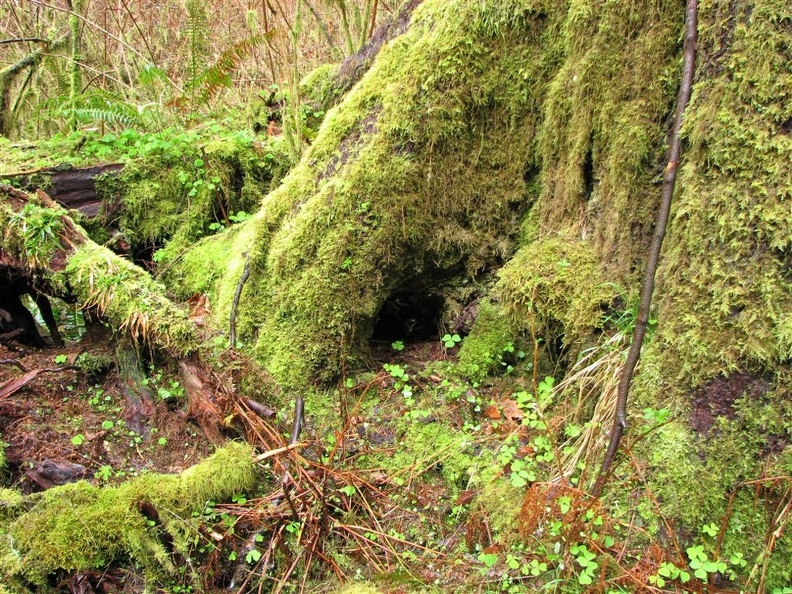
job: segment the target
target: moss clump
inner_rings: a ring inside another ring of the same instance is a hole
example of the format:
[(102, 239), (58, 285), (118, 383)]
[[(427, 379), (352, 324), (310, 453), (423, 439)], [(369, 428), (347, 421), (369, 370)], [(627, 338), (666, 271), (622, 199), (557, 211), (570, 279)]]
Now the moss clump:
[(431, 481), (429, 472), (434, 472), (438, 478), (442, 479), (452, 499), (475, 477), (482, 464), (481, 455), (470, 436), (433, 418), (429, 410), (422, 410), (416, 407), (411, 415), (405, 416), (405, 425), (399, 430), (398, 449), (385, 459), (376, 462), (384, 468), (398, 471), (403, 479), (408, 480), (413, 476), (420, 474), (425, 481)]
[(98, 377), (115, 367), (115, 360), (110, 356), (100, 353), (92, 353), (86, 352), (79, 355), (75, 361), (75, 365), (80, 371), (93, 378)]
[[(767, 563), (767, 590), (787, 585), (792, 574), (787, 561), (792, 551), (789, 544), (782, 539), (776, 542), (773, 556), (761, 559), (776, 520), (776, 514), (786, 500), (787, 478), (792, 470), (792, 449), (787, 444), (791, 436), (792, 412), (787, 399), (778, 397), (786, 388), (773, 388), (760, 378), (754, 379), (741, 395), (738, 388), (724, 399), (725, 385), (741, 386), (744, 376), (723, 379), (718, 390), (711, 387), (699, 393), (689, 419), (681, 419), (656, 428), (651, 437), (634, 450), (634, 454), (646, 461), (645, 472), (648, 499), (639, 508), (644, 524), (653, 536), (659, 537), (664, 518), (679, 536), (692, 543), (702, 542), (710, 548), (715, 542), (703, 535), (701, 527), (713, 523), (722, 528), (722, 559), (739, 552), (749, 563), (758, 559)], [(747, 571), (736, 568), (741, 579), (747, 578)]]
[(0, 539), (3, 534), (2, 523), (10, 520), (26, 511), (26, 500), (24, 495), (18, 490), (11, 488), (0, 488)]
[(246, 131), (232, 131), (218, 124), (212, 124), (201, 130), (134, 135), (121, 148), (127, 161), (121, 174), (97, 180), (98, 191), (107, 199), (121, 205), (116, 222), (121, 233), (136, 248), (152, 249), (170, 241), (170, 249), (158, 257), (159, 262), (167, 262), (181, 253), (196, 240), (213, 232), (214, 228), (230, 224), (230, 218), (240, 212), (253, 212), (261, 200), (263, 189), (267, 189), (281, 178), (290, 165), (281, 139), (272, 137), (260, 142)]
[[(8, 580), (22, 580), (41, 587), (45, 586), (47, 576), (58, 570), (73, 571), (102, 570), (116, 560), (129, 558), (143, 567), (150, 582), (175, 571), (170, 555), (163, 542), (162, 529), (173, 539), (173, 546), (180, 553), (187, 552), (184, 525), (189, 522), (191, 512), (200, 511), (208, 500), (222, 501), (228, 499), (235, 493), (248, 491), (255, 486), (256, 470), (251, 449), (245, 445), (233, 443), (219, 450), (209, 458), (177, 475), (144, 475), (116, 487), (95, 487), (84, 481), (51, 489), (42, 494), (34, 507), (11, 522), (6, 528), (9, 538), (3, 543), (0, 570)], [(158, 519), (153, 525), (145, 513), (146, 506), (158, 511)]]
[(593, 330), (602, 327), (605, 313), (616, 295), (615, 286), (604, 281), (605, 275), (598, 258), (588, 243), (568, 237), (556, 236), (536, 241), (520, 249), (514, 257), (500, 272), (500, 280), (496, 290), (507, 313), (515, 327), (530, 331), (537, 337), (563, 335), (566, 345), (581, 345), (590, 339)]
[(310, 103), (313, 108), (314, 112), (319, 111), (325, 112), (338, 102), (340, 98), (340, 93), (336, 79), (339, 71), (339, 65), (335, 64), (326, 64), (318, 67), (313, 70), (302, 79), (299, 84), (299, 91), (302, 98)]
[(140, 268), (98, 245), (88, 242), (80, 247), (69, 259), (64, 271), (57, 275), (56, 280), (66, 285), (85, 307), (92, 307), (108, 319), (115, 328), (129, 331), (131, 335), (181, 353), (186, 353), (194, 349), (193, 327), (188, 318), (186, 310), (177, 306), (166, 297), (164, 286), (154, 281)]
[(484, 300), (478, 304), (477, 316), (470, 334), (465, 339), (460, 350), (458, 368), (463, 375), (479, 381), (488, 376), (503, 371), (502, 367), (506, 365), (512, 353), (506, 352), (510, 349), (514, 351), (514, 343), (516, 332), (508, 318), (498, 305), (488, 300)]
[(726, 19), (719, 2), (703, 10), (701, 71), (683, 127), (688, 147), (677, 183), (680, 190), (676, 199), (661, 276), (660, 337), (666, 347), (662, 355), (673, 359), (673, 375), (696, 386), (720, 374), (750, 367), (772, 369), (788, 365), (792, 337), (789, 313), (792, 309), (792, 281), (789, 274), (789, 258), (792, 251), (792, 219), (789, 215), (789, 204), (792, 199), (792, 136), (788, 130), (792, 115), (792, 46), (790, 42), (788, 4), (780, 0), (756, 0), (746, 5), (736, 5), (733, 14)]
[(617, 277), (629, 274), (646, 241), (659, 189), (654, 183), (663, 157), (667, 114), (672, 108), (678, 80), (678, 40), (685, 12), (673, 1), (661, 1), (634, 11), (634, 6), (617, 3), (593, 3), (582, 0), (573, 0), (566, 5), (565, 18), (559, 34), (563, 41), (562, 65), (553, 78), (543, 106), (544, 119), (539, 134), (542, 186), (541, 195), (536, 205), (538, 227), (551, 235), (557, 232), (588, 241), (606, 269)]
[[(460, 0), (453, 2), (426, 2), (416, 10), (410, 30), (385, 46), (364, 78), (327, 116), (313, 145), (280, 187), (265, 198), (259, 215), (249, 223), (256, 229), (254, 238), (234, 240), (231, 251), (252, 254), (252, 273), (242, 297), (239, 324), (243, 339), (255, 339), (255, 354), (286, 388), (304, 387), (312, 381), (329, 379), (366, 358), (368, 341), (381, 307), (391, 295), (404, 291), (443, 295), (444, 280), (462, 275), (472, 279), (512, 255), (521, 215), (528, 207), (526, 172), (532, 159), (543, 86), (555, 65), (553, 54), (545, 51), (555, 43), (553, 29), (563, 8), (554, 3), (507, 2), (494, 6)], [(216, 311), (227, 311), (241, 272), (237, 262), (230, 263), (218, 290)]]

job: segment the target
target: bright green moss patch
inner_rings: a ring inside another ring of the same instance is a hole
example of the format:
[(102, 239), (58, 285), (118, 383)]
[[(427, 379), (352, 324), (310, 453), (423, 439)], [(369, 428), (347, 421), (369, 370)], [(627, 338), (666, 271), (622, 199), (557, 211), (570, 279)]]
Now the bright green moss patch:
[[(550, 30), (559, 9), (540, 3), (527, 7), (520, 3), (485, 7), (466, 0), (453, 3), (427, 2), (416, 11), (410, 31), (386, 45), (362, 81), (327, 116), (313, 145), (281, 187), (264, 199), (253, 243), (243, 247), (252, 255), (252, 271), (240, 309), (240, 326), (245, 336), (255, 337), (256, 356), (287, 388), (336, 377), (343, 366), (351, 367), (365, 359), (367, 342), (382, 304), (394, 293), (409, 291), (443, 295), (443, 282), (460, 275), (473, 278), (508, 258), (514, 249), (520, 218), (528, 205), (526, 173), (532, 158), (542, 92), (546, 73), (554, 68)], [(228, 273), (218, 289), (221, 301), (232, 295), (240, 276)]]
[(523, 247), (501, 271), (497, 290), (506, 311), (517, 328), (534, 332), (538, 336), (552, 336), (562, 332), (566, 345), (581, 344), (590, 338), (593, 330), (602, 327), (605, 313), (616, 295), (615, 286), (604, 281), (606, 277), (598, 259), (587, 243), (566, 237), (558, 236), (543, 238)]
[(301, 98), (308, 102), (314, 113), (326, 111), (338, 102), (340, 93), (338, 88), (336, 79), (339, 69), (339, 65), (335, 64), (324, 64), (314, 69), (305, 76), (299, 83), (299, 90)]
[(776, 0), (756, 0), (751, 7), (741, 6), (730, 21), (724, 19), (717, 4), (703, 11), (712, 26), (703, 28), (702, 47), (718, 57), (701, 71), (707, 77), (696, 85), (684, 129), (689, 147), (677, 182), (680, 189), (674, 209), (662, 273), (661, 337), (678, 373), (694, 383), (750, 365), (772, 369), (789, 359), (790, 329), (788, 313), (792, 307), (792, 280), (789, 275), (789, 256), (792, 250), (792, 169), (792, 137), (786, 127), (792, 119), (792, 46), (789, 42), (789, 4)]
[(515, 347), (514, 341), (517, 334), (508, 318), (499, 306), (486, 300), (478, 303), (477, 316), (470, 334), (464, 339), (459, 354), (459, 369), (466, 376), (480, 380), (487, 376), (504, 372), (504, 368), (513, 357)]
[(95, 308), (99, 313), (107, 318), (115, 328), (129, 331), (132, 336), (146, 341), (155, 342), (161, 347), (172, 348), (177, 352), (186, 353), (194, 348), (193, 327), (188, 318), (186, 310), (177, 306), (167, 298), (164, 286), (157, 283), (141, 269), (130, 262), (114, 254), (107, 249), (92, 243), (85, 243), (69, 258), (65, 271), (58, 275), (85, 307)]
[[(125, 161), (125, 167), (119, 175), (98, 179), (98, 190), (109, 202), (121, 204), (117, 218), (118, 229), (133, 246), (148, 248), (162, 246), (167, 240), (172, 243), (170, 251), (175, 254), (182, 252), (199, 238), (232, 224), (239, 213), (250, 213), (256, 210), (264, 191), (279, 181), (290, 165), (282, 140), (273, 136), (259, 141), (248, 131), (234, 131), (213, 122), (198, 130), (145, 134), (128, 130), (119, 135), (109, 135), (89, 146), (96, 151), (106, 150), (108, 156), (117, 156)], [(165, 262), (169, 254), (165, 254), (159, 260)]]
[(634, 261), (641, 258), (660, 191), (656, 183), (665, 150), (666, 116), (673, 108), (679, 77), (678, 44), (685, 14), (679, 3), (665, 0), (641, 7), (615, 2), (593, 4), (585, 0), (573, 0), (568, 3), (561, 34), (564, 41), (564, 63), (553, 78), (543, 108), (544, 120), (540, 132), (539, 150), (542, 162), (543, 193), (537, 205), (541, 227), (551, 231), (571, 231), (572, 235), (587, 238), (605, 266), (620, 275), (628, 274)]
[[(48, 575), (59, 570), (71, 571), (102, 570), (116, 560), (129, 559), (143, 566), (150, 582), (176, 571), (163, 538), (168, 534), (176, 550), (182, 553), (190, 534), (190, 512), (200, 511), (208, 500), (220, 501), (227, 500), (235, 493), (250, 491), (255, 486), (256, 472), (251, 447), (232, 442), (204, 461), (178, 475), (147, 474), (116, 487), (95, 487), (84, 481), (51, 489), (42, 494), (33, 508), (7, 525), (8, 538), (3, 540), (0, 570), (9, 581), (23, 579), (43, 587)], [(157, 518), (152, 520), (152, 509), (156, 510)]]

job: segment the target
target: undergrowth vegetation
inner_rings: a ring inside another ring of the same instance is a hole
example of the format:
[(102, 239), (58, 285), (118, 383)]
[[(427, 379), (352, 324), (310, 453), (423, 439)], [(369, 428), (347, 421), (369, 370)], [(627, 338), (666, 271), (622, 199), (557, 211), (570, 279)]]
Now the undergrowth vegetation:
[[(221, 29), (206, 5), (190, 0), (184, 4), (174, 56), (156, 51), (162, 41), (132, 10), (114, 24), (125, 60), (110, 68), (87, 33), (98, 30), (98, 6), (74, 2), (64, 20), (41, 4), (42, 25), (17, 5), (4, 5), (16, 36), (36, 33), (40, 50), (23, 51), (0, 71), (0, 133), (30, 139), (32, 147), (2, 139), (2, 163), (16, 187), (45, 189), (53, 171), (102, 162), (123, 166), (94, 180), (103, 208), (97, 218), (79, 216), (6, 185), (0, 207), (2, 266), (17, 266), (44, 288), (134, 339), (142, 357), (168, 359), (200, 388), (151, 369), (140, 385), (189, 412), (199, 391), (216, 399), (216, 437), (244, 437), (182, 474), (127, 477), (112, 467), (93, 468), (93, 479), (34, 494), (0, 490), (0, 575), (21, 591), (57, 591), (76, 573), (128, 570), (146, 575), (142, 588), (171, 592), (333, 589), (326, 576), (352, 582), (343, 592), (474, 591), (503, 592), (752, 591), (784, 594), (792, 589), (791, 549), (785, 532), (792, 517), (792, 410), (789, 404), (792, 290), (789, 272), (792, 133), (792, 36), (787, 1), (700, 1), (698, 71), (682, 131), (684, 150), (646, 347), (633, 388), (626, 438), (601, 498), (590, 495), (615, 414), (618, 384), (637, 314), (637, 289), (663, 174), (669, 119), (679, 80), (683, 11), (675, 0), (649, 3), (530, 0), (432, 0), (416, 3), (347, 93), (340, 81), (351, 59), (363, 57), (382, 10), (401, 20), (398, 6), (372, 1), (265, 3), (246, 12), (244, 32), (218, 41), (207, 33)], [(113, 365), (88, 359), (74, 364), (90, 374)], [(82, 446), (88, 430), (73, 426), (72, 445)], [(186, 364), (204, 364), (202, 380), (184, 372)], [(106, 419), (108, 439), (120, 439), (115, 419)], [(290, 416), (306, 402), (305, 426)], [(89, 83), (92, 64), (106, 66)]]

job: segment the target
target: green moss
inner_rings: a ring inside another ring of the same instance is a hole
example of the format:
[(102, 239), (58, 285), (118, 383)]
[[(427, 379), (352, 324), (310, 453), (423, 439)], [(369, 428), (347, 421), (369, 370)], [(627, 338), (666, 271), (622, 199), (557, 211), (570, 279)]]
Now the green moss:
[(384, 468), (399, 472), (402, 479), (409, 480), (421, 474), (423, 481), (431, 482), (433, 474), (442, 480), (452, 499), (478, 475), (483, 464), (481, 457), (470, 436), (437, 420), (430, 419), (430, 411), (416, 408), (416, 416), (406, 415), (404, 426), (399, 429), (399, 448), (385, 459), (376, 462)]
[(362, 582), (356, 582), (347, 585), (335, 591), (335, 594), (380, 594), (380, 592), (374, 584)]
[(167, 262), (193, 244), (196, 240), (213, 232), (212, 225), (228, 225), (230, 216), (241, 211), (252, 212), (258, 207), (263, 190), (278, 182), (289, 166), (282, 139), (272, 137), (260, 142), (245, 131), (234, 131), (213, 123), (204, 130), (133, 136), (136, 142), (122, 145), (128, 159), (122, 172), (118, 175), (103, 177), (97, 181), (98, 191), (105, 198), (121, 205), (117, 223), (120, 231), (134, 246), (153, 247), (171, 241), (170, 251), (162, 255), (161, 262)]
[(115, 328), (129, 331), (132, 336), (147, 341), (156, 342), (160, 347), (171, 348), (178, 352), (186, 353), (194, 348), (193, 327), (188, 318), (186, 310), (177, 306), (166, 297), (164, 286), (154, 281), (140, 268), (98, 245), (88, 242), (79, 248), (69, 259), (65, 270), (55, 278), (66, 284), (85, 307), (92, 307), (108, 319)]
[(515, 488), (506, 480), (501, 477), (488, 479), (481, 487), (480, 493), (476, 497), (473, 503), (473, 508), (482, 511), (492, 531), (493, 540), (506, 548), (523, 540), (518, 533), (518, 520), (525, 495), (523, 490)]
[[(51, 489), (42, 494), (35, 507), (8, 524), (9, 540), (3, 544), (0, 569), (8, 580), (22, 577), (33, 584), (44, 587), (48, 575), (59, 570), (71, 571), (102, 570), (115, 560), (130, 558), (144, 568), (149, 582), (176, 572), (159, 531), (164, 530), (173, 538), (175, 547), (185, 547), (183, 524), (189, 523), (191, 511), (200, 511), (209, 500), (225, 501), (235, 493), (248, 491), (255, 486), (256, 472), (251, 449), (246, 445), (231, 443), (201, 463), (186, 470), (179, 475), (144, 475), (116, 487), (95, 487), (84, 481)], [(158, 519), (153, 526), (142, 511), (146, 505), (158, 511)]]
[(567, 345), (583, 345), (590, 339), (593, 330), (602, 327), (607, 309), (616, 296), (616, 290), (613, 284), (604, 282), (605, 275), (599, 260), (589, 244), (563, 236), (555, 236), (536, 241), (520, 249), (514, 257), (500, 272), (500, 281), (496, 289), (505, 310), (515, 327), (533, 332), (536, 337), (562, 335)]
[(792, 307), (792, 283), (787, 266), (792, 244), (792, 222), (788, 207), (792, 194), (792, 174), (788, 165), (792, 156), (792, 138), (784, 128), (792, 118), (792, 101), (788, 84), (792, 79), (792, 52), (787, 24), (789, 6), (777, 0), (757, 0), (750, 6), (741, 6), (726, 20), (718, 2), (704, 11), (702, 47), (713, 62), (703, 61), (706, 78), (697, 83), (684, 127), (688, 148), (678, 179), (679, 189), (662, 270), (661, 338), (666, 346), (664, 356), (673, 357), (675, 371), (695, 384), (722, 373), (750, 366), (772, 369), (789, 360), (790, 328), (788, 313)]
[[(545, 50), (553, 45), (551, 26), (561, 13), (554, 3), (510, 3), (498, 8), (464, 0), (453, 3), (427, 2), (416, 11), (409, 31), (386, 46), (361, 82), (327, 116), (312, 147), (282, 185), (264, 199), (260, 215), (254, 219), (255, 237), (246, 244), (236, 239), (231, 248), (235, 253), (248, 252), (253, 256), (252, 276), (243, 294), (239, 325), (245, 337), (255, 337), (256, 355), (286, 388), (335, 377), (344, 365), (349, 368), (365, 359), (366, 345), (381, 306), (393, 293), (410, 290), (443, 295), (443, 281), (461, 275), (473, 278), (512, 255), (521, 213), (528, 207), (525, 172), (532, 157), (542, 95), (528, 90), (541, 88), (555, 63)], [(219, 310), (225, 310), (239, 279), (239, 266), (229, 266), (218, 291)]]
[[(171, 242), (161, 252), (161, 272), (164, 282), (182, 298), (186, 299), (195, 294), (213, 294), (217, 281), (225, 272), (231, 259), (240, 257), (228, 249), (228, 241), (241, 230), (239, 226), (235, 226), (223, 232), (203, 238), (187, 249), (177, 242)], [(225, 325), (226, 317), (221, 327)]]
[(583, 0), (574, 0), (569, 3), (561, 34), (564, 41), (564, 63), (553, 79), (543, 109), (545, 118), (540, 133), (543, 187), (538, 206), (541, 227), (551, 233), (562, 231), (587, 240), (605, 265), (619, 275), (627, 274), (645, 244), (659, 189), (655, 183), (657, 163), (662, 161), (666, 131), (665, 119), (674, 101), (679, 74), (677, 41), (682, 27), (684, 13), (674, 1), (663, 1), (634, 10), (632, 6), (615, 3), (592, 4)]
[(75, 366), (82, 372), (93, 377), (97, 377), (115, 367), (115, 360), (110, 356), (100, 353), (96, 353), (84, 352), (79, 355), (75, 361)]
[[(713, 523), (726, 528), (723, 537), (723, 557), (739, 552), (749, 561), (749, 569), (738, 571), (741, 579), (747, 578), (751, 562), (763, 555), (779, 503), (785, 500), (786, 481), (776, 478), (788, 476), (792, 467), (792, 448), (782, 445), (789, 440), (792, 413), (788, 401), (772, 388), (760, 398), (751, 389), (734, 401), (697, 402), (700, 408), (721, 410), (730, 416), (712, 416), (712, 425), (705, 433), (697, 434), (682, 419), (656, 429), (647, 440), (634, 449), (634, 455), (647, 462), (643, 470), (647, 478), (646, 487), (652, 498), (639, 508), (645, 526), (653, 536), (659, 537), (664, 525), (659, 513), (686, 542), (703, 542), (710, 547), (715, 544), (702, 535), (701, 527)], [(791, 574), (786, 560), (792, 550), (788, 543), (779, 541), (773, 554), (768, 560), (768, 590), (788, 584)]]
[(470, 334), (464, 339), (459, 354), (459, 369), (464, 375), (473, 379), (480, 380), (487, 376), (502, 372), (508, 358), (507, 348), (514, 348), (514, 342), (516, 333), (511, 323), (500, 307), (488, 299), (478, 304), (477, 316)]
[(9, 519), (25, 511), (24, 502), (25, 504), (25, 497), (20, 491), (10, 488), (0, 488), (0, 518), (3, 520)]
[(315, 111), (319, 110), (326, 111), (336, 104), (340, 98), (340, 94), (335, 79), (339, 70), (339, 65), (335, 64), (325, 64), (314, 69), (301, 80), (299, 84), (299, 88), (300, 96), (311, 104)]

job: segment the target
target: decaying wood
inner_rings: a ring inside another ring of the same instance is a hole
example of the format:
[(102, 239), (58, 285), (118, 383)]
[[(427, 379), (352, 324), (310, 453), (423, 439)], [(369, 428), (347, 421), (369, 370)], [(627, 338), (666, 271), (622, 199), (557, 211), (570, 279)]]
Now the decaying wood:
[(50, 368), (38, 368), (28, 371), (21, 376), (6, 381), (0, 384), (0, 400), (7, 398), (21, 389), (33, 381), (36, 377), (42, 373), (61, 372), (74, 367), (67, 366), (66, 367)]
[(266, 419), (274, 418), (277, 413), (277, 411), (273, 408), (258, 402), (252, 399), (248, 398), (249, 399), (244, 399), (244, 403), (255, 413), (261, 418)]
[(632, 340), (619, 383), (616, 412), (609, 439), (609, 445), (600, 471), (592, 492), (595, 497), (599, 495), (610, 472), (624, 432), (627, 426), (626, 409), (630, 386), (640, 354), (648, 323), (656, 272), (658, 267), (661, 249), (666, 230), (681, 152), (680, 134), (684, 113), (690, 99), (695, 69), (698, 10), (698, 0), (687, 0), (686, 9), (686, 28), (683, 55), (683, 66), (674, 119), (669, 141), (667, 163), (664, 173), (662, 191), (653, 237), (648, 252), (647, 263), (640, 295), (639, 308)]
[(220, 406), (218, 405), (213, 384), (210, 378), (195, 356), (179, 361), (179, 372), (188, 399), (188, 414), (197, 421), (209, 439), (219, 444), (222, 440), (219, 430), (220, 422), (223, 418)]
[(15, 359), (4, 359), (0, 361), (0, 365), (13, 365), (20, 369), (21, 371), (25, 372), (29, 371), (21, 362)]
[(42, 369), (34, 369), (16, 378), (8, 380), (0, 385), (0, 400), (1, 400), (15, 393), (34, 380), (42, 371)]
[(48, 195), (57, 203), (65, 208), (79, 211), (83, 215), (89, 218), (93, 218), (108, 210), (107, 206), (103, 202), (103, 198), (98, 195), (96, 184), (96, 178), (101, 175), (117, 175), (123, 168), (123, 164), (117, 163), (80, 168), (75, 168), (67, 164), (60, 166), (0, 174), (0, 179), (13, 180), (24, 189), (33, 192), (46, 185)]

